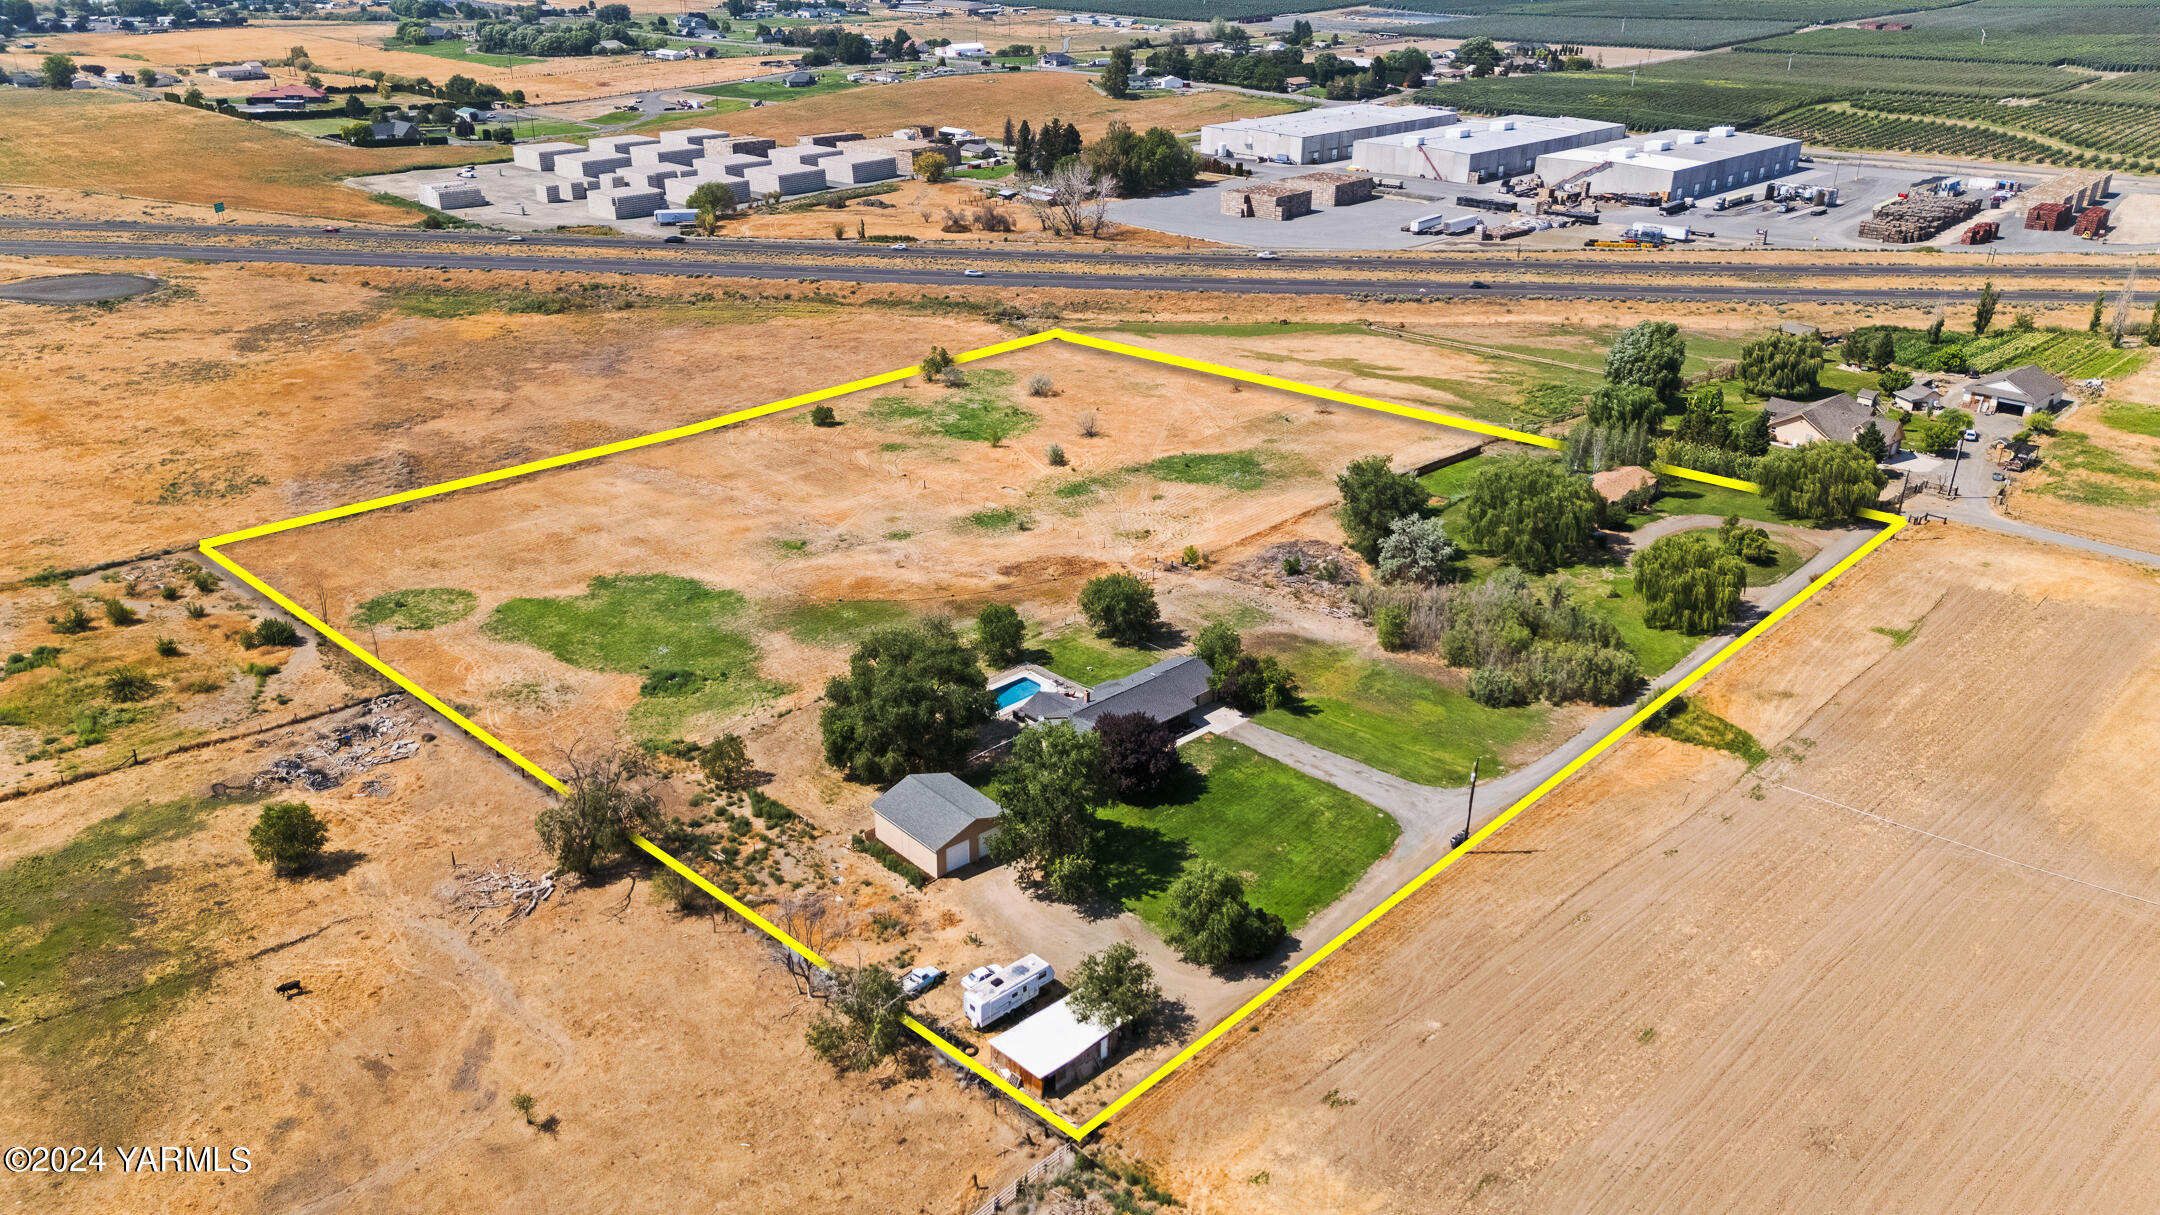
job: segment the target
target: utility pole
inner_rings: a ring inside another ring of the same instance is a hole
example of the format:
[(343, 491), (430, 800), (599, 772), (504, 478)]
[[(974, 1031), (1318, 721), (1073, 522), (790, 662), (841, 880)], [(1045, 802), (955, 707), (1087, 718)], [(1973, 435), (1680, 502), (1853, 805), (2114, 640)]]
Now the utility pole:
[(1474, 813), (1475, 792), (1478, 779), (1478, 762), (1474, 759), (1466, 807), (1466, 817), (1464, 829), (1452, 838), (1451, 849), (1461, 847), (1470, 837)]

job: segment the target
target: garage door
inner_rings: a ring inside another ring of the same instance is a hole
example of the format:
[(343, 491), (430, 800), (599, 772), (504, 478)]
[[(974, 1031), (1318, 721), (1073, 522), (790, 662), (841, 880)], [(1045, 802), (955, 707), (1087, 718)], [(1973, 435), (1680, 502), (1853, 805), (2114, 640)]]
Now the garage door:
[(971, 845), (969, 841), (964, 840), (949, 847), (945, 852), (945, 871), (950, 872), (965, 866), (971, 859)]

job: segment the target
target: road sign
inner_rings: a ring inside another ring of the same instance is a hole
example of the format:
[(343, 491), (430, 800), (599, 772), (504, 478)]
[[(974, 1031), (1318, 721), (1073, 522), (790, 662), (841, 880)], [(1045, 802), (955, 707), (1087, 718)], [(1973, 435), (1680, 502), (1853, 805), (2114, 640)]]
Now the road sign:
[(221, 202), (213, 203), (213, 212), (217, 214), (222, 214), (225, 210), (225, 205)]

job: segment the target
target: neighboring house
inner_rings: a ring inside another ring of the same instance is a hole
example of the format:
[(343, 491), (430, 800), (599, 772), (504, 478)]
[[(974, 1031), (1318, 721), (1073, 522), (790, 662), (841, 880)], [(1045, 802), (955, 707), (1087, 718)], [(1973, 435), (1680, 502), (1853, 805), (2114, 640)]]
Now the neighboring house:
[(932, 773), (907, 776), (873, 802), (874, 838), (933, 878), (944, 876), (986, 855), (988, 838), (996, 832), (1001, 810), (994, 802), (950, 773)]
[(985, 44), (978, 42), (956, 42), (937, 49), (934, 54), (944, 58), (980, 59), (989, 57), (989, 52)]
[(1917, 382), (1905, 388), (1897, 390), (1893, 395), (1900, 406), (1908, 412), (1933, 411), (1941, 407), (1942, 397), (1940, 390), (1930, 384)]
[(245, 63), (217, 65), (208, 69), (208, 74), (218, 79), (231, 81), (268, 79), (269, 75), (260, 61), (250, 61)]
[(300, 107), (324, 101), (327, 96), (323, 90), (296, 84), (289, 84), (266, 89), (247, 95), (246, 102), (251, 105), (274, 105), (284, 107)]
[(404, 120), (389, 120), (370, 123), (370, 139), (379, 142), (397, 140), (418, 140), (423, 136), (418, 124)]
[(594, 48), (596, 53), (605, 54), (618, 54), (628, 50), (628, 45), (617, 39), (607, 39), (596, 43)]
[(1904, 427), (1902, 423), (1879, 415), (1849, 395), (1843, 393), (1807, 404), (1773, 397), (1765, 403), (1771, 417), (1772, 441), (1779, 446), (1794, 447), (1821, 440), (1853, 442), (1863, 429), (1873, 427), (1883, 436), (1886, 454), (1893, 455), (1900, 451)]
[(684, 61), (696, 57), (696, 52), (688, 48), (671, 48), (663, 47), (647, 52), (649, 56), (657, 60), (666, 61)]
[(1037, 61), (1039, 67), (1070, 67), (1074, 65), (1074, 60), (1069, 54), (1059, 51), (1053, 51), (1040, 54)]
[(2050, 410), (2065, 399), (2066, 384), (2037, 365), (2026, 365), (2008, 371), (1976, 378), (1965, 386), (1966, 409), (1976, 414), (2004, 413), (2023, 415), (2033, 410)]
[(1620, 466), (1595, 474), (1591, 479), (1592, 486), (1600, 496), (1610, 503), (1617, 503), (1629, 494), (1642, 489), (1654, 488), (1657, 482), (1656, 475), (1649, 470), (1638, 466)]
[(809, 72), (798, 70), (789, 73), (782, 79), (783, 86), (789, 88), (804, 88), (811, 87), (816, 84), (816, 78)]
[(492, 118), (492, 112), (468, 106), (459, 108), (453, 112), (459, 117), (469, 122), (477, 123)]
[(1094, 722), (1107, 715), (1141, 713), (1163, 722), (1177, 722), (1213, 701), (1214, 695), (1209, 686), (1212, 672), (1206, 663), (1193, 655), (1168, 658), (1130, 676), (1096, 685), (1083, 701), (1044, 690), (1015, 705), (1015, 720), (1045, 722), (1065, 719), (1083, 733), (1093, 729)]
[(1119, 1027), (1103, 1027), (1074, 1016), (1068, 998), (1060, 1000), (1006, 1032), (987, 1040), (991, 1066), (1007, 1079), (1039, 1097), (1046, 1099), (1068, 1091), (1100, 1071), (1107, 1063), (1119, 1040)]
[(1864, 389), (1854, 395), (1858, 402), (1872, 411), (1881, 409), (1881, 395), (1878, 389)]

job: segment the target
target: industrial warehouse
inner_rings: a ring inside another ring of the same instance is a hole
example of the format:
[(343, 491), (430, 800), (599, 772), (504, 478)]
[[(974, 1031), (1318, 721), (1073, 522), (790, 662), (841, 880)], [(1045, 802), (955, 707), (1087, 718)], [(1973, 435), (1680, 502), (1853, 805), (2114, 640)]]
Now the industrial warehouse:
[(1477, 183), (1530, 172), (1540, 155), (1626, 138), (1626, 128), (1618, 123), (1576, 118), (1509, 115), (1489, 120), (1466, 121), (1436, 129), (1384, 135), (1357, 141), (1351, 157), (1356, 168), (1385, 177), (1413, 177), (1463, 184)]
[(1458, 124), (1458, 112), (1450, 108), (1407, 105), (1357, 104), (1209, 125), (1201, 129), (1198, 148), (1202, 154), (1226, 159), (1245, 158), (1299, 165), (1347, 160), (1358, 141)]
[(1588, 174), (1582, 180), (1592, 194), (1661, 196), (1666, 199), (1697, 199), (1793, 173), (1798, 167), (1801, 145), (1797, 139), (1738, 132), (1731, 126), (1713, 126), (1707, 131), (1667, 130), (1639, 139), (1625, 139), (1544, 153), (1537, 158), (1534, 170), (1549, 183)]

